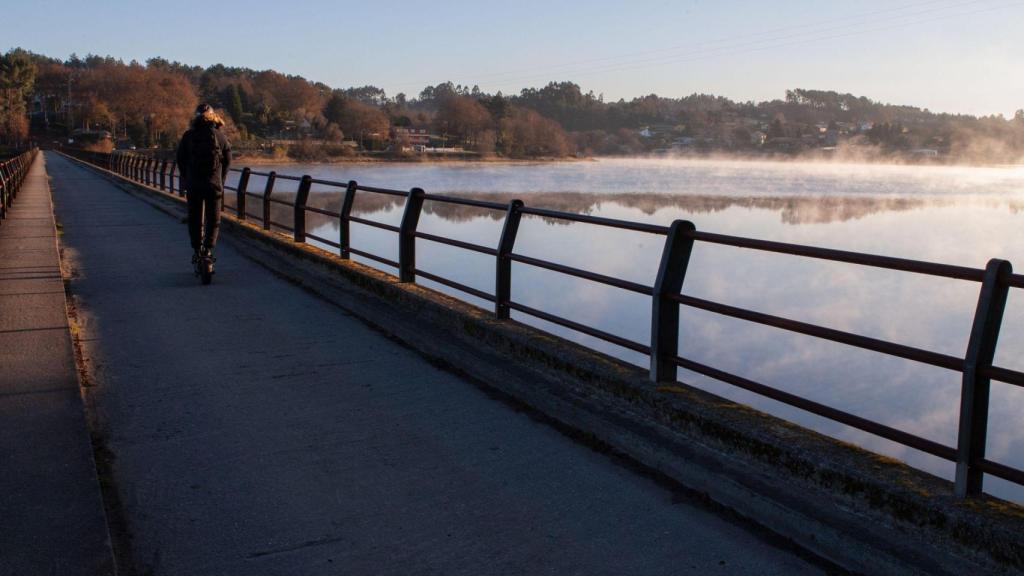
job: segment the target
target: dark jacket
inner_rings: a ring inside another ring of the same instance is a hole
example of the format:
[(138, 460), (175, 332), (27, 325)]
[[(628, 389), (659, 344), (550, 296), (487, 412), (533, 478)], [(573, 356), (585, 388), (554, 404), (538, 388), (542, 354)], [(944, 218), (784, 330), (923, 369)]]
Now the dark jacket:
[[(187, 191), (202, 194), (223, 194), (223, 183), (227, 176), (231, 160), (231, 150), (229, 140), (215, 124), (201, 120), (183, 134), (177, 152), (176, 160), (182, 184)], [(217, 144), (220, 150), (220, 172), (213, 174), (190, 174), (191, 159), (192, 133), (197, 128), (207, 129), (208, 126), (212, 126), (217, 139)]]

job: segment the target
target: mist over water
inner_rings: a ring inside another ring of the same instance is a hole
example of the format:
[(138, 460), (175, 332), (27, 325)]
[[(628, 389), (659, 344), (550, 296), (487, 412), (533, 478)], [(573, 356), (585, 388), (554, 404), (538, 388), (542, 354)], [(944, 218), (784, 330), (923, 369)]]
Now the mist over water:
[[(429, 192), (500, 201), (521, 198), (528, 205), (666, 225), (679, 218), (693, 221), (699, 230), (984, 268), (989, 258), (1004, 258), (1024, 269), (1024, 167), (975, 168), (644, 159), (546, 164), (425, 164), (293, 165), (261, 169), (403, 190), (418, 186)], [(683, 291), (693, 296), (957, 356), (965, 353), (979, 287), (974, 283), (699, 243), (695, 247)], [(956, 444), (960, 381), (958, 373), (682, 307), (680, 333), (683, 356), (951, 446)], [(524, 216), (515, 252), (652, 286), (664, 240), (659, 236)], [(650, 298), (524, 265), (513, 264), (513, 300), (646, 344), (649, 338)], [(680, 380), (896, 458), (941, 476), (952, 479), (953, 464), (682, 370)], [(1024, 467), (1024, 430), (1018, 417), (1024, 410), (1024, 390), (993, 381), (987, 457), (1019, 468)], [(419, 230), (494, 247), (501, 230), (502, 212), (427, 201)], [(493, 294), (494, 262), (490, 257), (422, 240), (418, 241), (418, 267)], [(1011, 289), (995, 364), (1024, 371), (1024, 293)], [(403, 198), (359, 193), (354, 210), (361, 217), (396, 225), (402, 216)], [(397, 261), (397, 239), (393, 233), (352, 224), (353, 246)], [(644, 367), (648, 358), (514, 312), (515, 318)], [(315, 186), (309, 204), (335, 210), (340, 206), (341, 190)], [(1024, 502), (1024, 489), (988, 476), (985, 490), (1002, 497)], [(336, 241), (338, 224), (325, 217), (310, 217), (312, 233)], [(491, 304), (420, 279), (425, 284), (484, 307)], [(249, 190), (262, 190), (263, 180), (253, 176)], [(385, 266), (356, 257), (364, 263), (393, 272)], [(293, 188), (280, 181), (282, 195)]]

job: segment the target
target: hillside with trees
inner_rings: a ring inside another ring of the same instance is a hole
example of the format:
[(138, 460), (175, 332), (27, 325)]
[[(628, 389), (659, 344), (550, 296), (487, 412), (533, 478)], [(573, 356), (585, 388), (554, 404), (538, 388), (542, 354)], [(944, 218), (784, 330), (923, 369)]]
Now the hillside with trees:
[(414, 97), (401, 93), (390, 96), (375, 86), (339, 88), (275, 71), (213, 65), (206, 68), (154, 58), (142, 63), (92, 55), (61, 60), (16, 49), (0, 56), (0, 146), (17, 147), (32, 138), (43, 141), (61, 140), (92, 147), (173, 147), (199, 101), (209, 102), (221, 111), (236, 150), (281, 159), (287, 155), (308, 161), (363, 155), (418, 157), (456, 153), (464, 157), (557, 158), (570, 156), (664, 154), (814, 155), (866, 159), (915, 159), (958, 162), (1019, 163), (1024, 157), (1024, 109), (1011, 118), (934, 113), (918, 107), (880, 103), (861, 96), (821, 90), (789, 89), (782, 99), (762, 102), (739, 102), (706, 93), (675, 98), (652, 95), (610, 102), (572, 82), (557, 82), (507, 95), (447, 82), (426, 87)]

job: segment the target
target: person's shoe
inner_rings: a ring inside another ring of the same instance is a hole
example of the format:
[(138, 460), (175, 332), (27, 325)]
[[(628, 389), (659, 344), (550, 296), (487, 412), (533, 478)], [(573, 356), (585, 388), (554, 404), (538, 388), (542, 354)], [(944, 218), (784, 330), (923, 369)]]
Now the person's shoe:
[(210, 248), (203, 246), (200, 251), (200, 266), (204, 265), (208, 267), (207, 269), (211, 275), (214, 273), (214, 268), (213, 264), (216, 262), (216, 258), (212, 254), (212, 252)]

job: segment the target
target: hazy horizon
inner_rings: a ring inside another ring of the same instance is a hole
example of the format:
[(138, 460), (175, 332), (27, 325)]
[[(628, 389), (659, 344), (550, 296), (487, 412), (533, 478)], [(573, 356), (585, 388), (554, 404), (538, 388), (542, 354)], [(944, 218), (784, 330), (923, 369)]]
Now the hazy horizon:
[(431, 5), (392, 3), (381, 5), (312, 1), (293, 3), (256, 2), (209, 5), (187, 0), (183, 10), (146, 10), (146, 3), (116, 2), (102, 10), (62, 0), (47, 0), (6, 8), (10, 20), (22, 23), (8, 31), (4, 51), (18, 47), (56, 58), (94, 54), (141, 62), (154, 57), (205, 67), (215, 64), (273, 70), (338, 87), (375, 85), (392, 95), (402, 92), (414, 97), (423, 87), (447, 81), (507, 94), (557, 81), (571, 81), (612, 101), (654, 94), (675, 98), (695, 93), (711, 93), (739, 101), (780, 100), (788, 88), (811, 88), (863, 95), (877, 101), (957, 114), (1010, 116), (1024, 105), (1024, 76), (1015, 73), (1017, 55), (1024, 53), (1024, 41), (1013, 25), (1024, 17), (1024, 2), (945, 0), (906, 1), (897, 5), (873, 0), (851, 7), (835, 7), (799, 0), (764, 5), (744, 0), (707, 6), (695, 0), (679, 3), (645, 0), (625, 8), (605, 1), (560, 4), (521, 2), (514, 12), (459, 2)]

